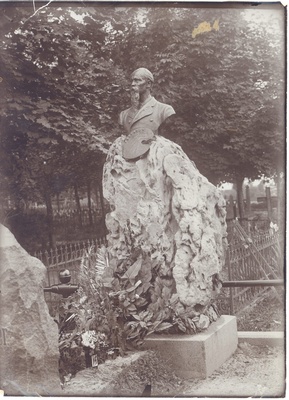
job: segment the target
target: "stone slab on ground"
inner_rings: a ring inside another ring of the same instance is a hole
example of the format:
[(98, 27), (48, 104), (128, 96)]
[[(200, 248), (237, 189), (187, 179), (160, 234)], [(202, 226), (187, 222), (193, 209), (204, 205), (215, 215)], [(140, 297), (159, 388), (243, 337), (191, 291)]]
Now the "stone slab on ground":
[(46, 277), (46, 268), (38, 259), (29, 255), (19, 244), (12, 233), (5, 227), (0, 225), (0, 258), (1, 264), (0, 271), (1, 293), (0, 322), (1, 333), (0, 348), (0, 387), (6, 395), (13, 396), (19, 395), (30, 396), (46, 396), (58, 394), (60, 390), (60, 380), (58, 370), (59, 351), (58, 346), (58, 327), (49, 314), (48, 307), (45, 301), (43, 288)]
[(75, 396), (92, 396), (108, 394), (113, 395), (113, 382), (123, 370), (131, 367), (138, 360), (144, 355), (140, 352), (137, 352), (124, 357), (119, 357), (113, 360), (109, 360), (95, 368), (88, 368), (78, 372), (74, 378), (70, 382), (66, 383), (61, 393), (64, 396), (74, 395)]
[(250, 345), (265, 346), (278, 346), (283, 347), (285, 346), (285, 342), (284, 333), (280, 331), (269, 332), (243, 331), (239, 331), (238, 334), (238, 343), (242, 343), (246, 342), (252, 344)]
[(188, 379), (193, 378), (207, 378), (216, 370), (221, 367), (224, 362), (230, 358), (237, 348), (238, 341), (236, 317), (232, 316), (221, 316), (216, 322), (212, 323), (208, 329), (204, 332), (199, 333), (195, 335), (152, 335), (146, 338), (145, 343), (145, 349), (151, 349), (159, 352), (164, 359), (171, 364), (176, 374), (182, 378)]
[(130, 352), (123, 357), (118, 357), (113, 360), (107, 360), (104, 364), (100, 364), (97, 368), (89, 368), (79, 372), (76, 375), (72, 380), (64, 384), (61, 396), (121, 396), (125, 397), (130, 396), (141, 396), (148, 383), (155, 391), (172, 395), (176, 395), (176, 388), (180, 388), (181, 381), (162, 360), (154, 351), (136, 351)]

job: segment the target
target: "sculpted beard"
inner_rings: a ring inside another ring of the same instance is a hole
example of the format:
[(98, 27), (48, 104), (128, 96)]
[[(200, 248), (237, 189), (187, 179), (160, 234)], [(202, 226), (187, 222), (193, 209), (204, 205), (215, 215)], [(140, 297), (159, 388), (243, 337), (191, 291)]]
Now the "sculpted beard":
[(131, 103), (134, 108), (139, 108), (140, 99), (140, 95), (138, 91), (136, 90), (131, 90)]

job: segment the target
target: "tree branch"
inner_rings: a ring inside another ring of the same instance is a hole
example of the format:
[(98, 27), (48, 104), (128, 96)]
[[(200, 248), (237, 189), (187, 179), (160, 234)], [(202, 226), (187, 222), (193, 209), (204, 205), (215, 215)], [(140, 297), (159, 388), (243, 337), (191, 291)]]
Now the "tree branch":
[(33, 17), (40, 11), (46, 7), (48, 7), (50, 3), (51, 3), (55, 0), (49, 0), (48, 3), (47, 3), (36, 10), (35, 7), (35, 0), (33, 0), (33, 3), (34, 13), (23, 22), (23, 25), (29, 20)]

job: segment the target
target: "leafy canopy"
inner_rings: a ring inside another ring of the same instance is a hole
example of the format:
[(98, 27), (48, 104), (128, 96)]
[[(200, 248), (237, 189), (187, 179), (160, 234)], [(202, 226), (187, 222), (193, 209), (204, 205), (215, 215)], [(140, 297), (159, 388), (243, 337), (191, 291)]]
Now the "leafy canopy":
[[(272, 5), (268, 8), (199, 8), (189, 6), (159, 5), (126, 7), (121, 4), (82, 6), (56, 6), (51, 4), (33, 15), (31, 7), (1, 5), (1, 85), (3, 95), (0, 100), (3, 163), (1, 179), (7, 189), (21, 197), (39, 191), (39, 182), (43, 176), (43, 163), (49, 160), (51, 175), (56, 171), (63, 177), (76, 176), (76, 169), (85, 176), (95, 174), (110, 144), (121, 132), (118, 126), (118, 113), (129, 105), (129, 76), (136, 67), (144, 66), (151, 70), (155, 76), (154, 94), (159, 100), (170, 103), (176, 110), (176, 117), (165, 126), (163, 134), (180, 144), (197, 165), (201, 172), (214, 182), (247, 177), (254, 178), (262, 174), (271, 175), (284, 170), (284, 106), (285, 100), (284, 11), (280, 5)], [(95, 158), (95, 166), (85, 160)], [(18, 182), (14, 188), (11, 181)]]

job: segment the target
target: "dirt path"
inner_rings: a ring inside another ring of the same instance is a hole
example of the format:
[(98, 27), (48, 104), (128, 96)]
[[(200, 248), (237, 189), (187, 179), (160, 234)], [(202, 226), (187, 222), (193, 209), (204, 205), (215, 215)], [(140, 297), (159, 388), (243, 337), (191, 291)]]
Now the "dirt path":
[(152, 387), (151, 396), (161, 396), (170, 397), (175, 396), (200, 397), (283, 397), (285, 380), (284, 367), (284, 351), (280, 348), (253, 346), (242, 342), (234, 354), (221, 368), (208, 378), (204, 380), (197, 379), (187, 380), (182, 380), (174, 375), (170, 369), (154, 353), (150, 352), (144, 357), (139, 358), (137, 353), (123, 358), (119, 358), (113, 361), (109, 361), (100, 366), (98, 370), (88, 369), (80, 372), (69, 382), (65, 385), (61, 395), (86, 396), (141, 396), (145, 386), (150, 383)]
[(244, 343), (239, 345), (237, 350), (232, 358), (225, 363), (218, 371), (205, 380), (199, 381), (186, 382), (182, 394), (185, 396), (199, 396), (222, 397), (226, 396), (233, 397), (276, 397), (281, 397), (284, 392), (285, 376), (284, 369), (284, 352), (279, 348), (275, 348), (252, 346)]

